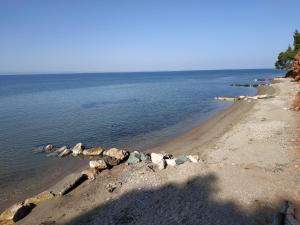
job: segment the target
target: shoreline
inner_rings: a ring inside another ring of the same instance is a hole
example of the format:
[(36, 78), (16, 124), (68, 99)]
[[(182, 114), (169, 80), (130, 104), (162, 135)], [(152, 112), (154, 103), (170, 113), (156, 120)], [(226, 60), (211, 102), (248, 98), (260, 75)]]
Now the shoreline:
[[(191, 149), (187, 151), (191, 154), (198, 154), (202, 157), (205, 157), (205, 150), (213, 144), (209, 142), (213, 142), (226, 132), (244, 116), (246, 112), (253, 108), (255, 102), (237, 101), (231, 105), (217, 112), (213, 115), (195, 125), (194, 127), (183, 133), (169, 139), (164, 143), (157, 144), (155, 147), (147, 148), (143, 151), (147, 153), (156, 152), (166, 152), (179, 155), (180, 154), (186, 153), (186, 151), (181, 151), (187, 146), (194, 148), (201, 146), (201, 149), (193, 150)], [(85, 160), (74, 158), (73, 161), (64, 172), (54, 179), (48, 179), (47, 182), (42, 185), (38, 188), (29, 192), (23, 193), (14, 200), (5, 202), (0, 208), (0, 213), (7, 208), (14, 204), (41, 192), (44, 190), (48, 190), (64, 180), (69, 175), (73, 173), (79, 173), (88, 167), (88, 160)], [(257, 89), (256, 94), (271, 94), (275, 91), (269, 86), (260, 86), (255, 89)], [(193, 146), (193, 142), (197, 142), (196, 146)], [(59, 160), (65, 160), (64, 158)], [(215, 129), (220, 128), (222, 129)]]
[[(208, 170), (220, 173), (219, 169), (225, 166), (232, 173), (236, 173), (228, 167), (236, 166), (237, 162), (233, 162), (228, 165), (220, 162), (227, 160), (228, 156), (228, 144), (224, 144), (224, 136), (230, 137), (239, 129), (252, 117), (261, 109), (262, 105), (269, 100), (260, 100), (258, 101), (241, 101), (235, 102), (230, 106), (214, 115), (207, 120), (201, 123), (191, 130), (163, 144), (151, 149), (147, 149), (146, 152), (159, 152), (164, 151), (176, 155), (185, 153), (192, 154), (198, 154), (201, 159), (201, 164), (195, 166), (199, 169), (192, 168), (195, 165), (183, 165), (175, 169), (174, 173), (180, 172), (179, 177), (183, 180), (182, 175), (181, 168), (185, 169), (184, 176), (190, 177), (189, 173), (195, 174), (202, 173), (207, 174)], [(105, 184), (110, 184), (111, 179), (121, 180), (121, 189), (125, 188), (125, 192), (121, 191), (113, 192), (116, 197), (127, 192), (125, 182), (135, 186), (136, 181), (132, 181), (132, 176), (128, 172), (136, 175), (140, 173), (147, 173), (139, 171), (142, 167), (138, 166), (121, 164), (115, 167), (111, 170), (102, 171), (93, 182), (85, 182), (68, 194), (69, 198), (59, 197), (42, 204), (33, 210), (33, 213), (24, 219), (25, 224), (31, 224), (37, 218), (41, 219), (46, 212), (54, 208), (58, 205), (62, 205), (77, 201), (82, 201), (79, 205), (84, 208), (95, 208), (95, 206), (88, 204), (88, 200), (84, 197), (86, 193), (91, 191), (98, 192), (87, 196), (93, 197), (96, 193), (98, 203), (107, 204), (111, 201), (111, 195), (103, 192), (99, 193), (98, 189), (101, 181), (102, 188), (105, 189)], [(259, 87), (256, 94), (280, 95), (282, 91), (275, 85)], [(168, 167), (164, 172), (154, 171), (160, 178), (160, 182), (164, 184), (178, 178), (170, 178), (170, 174), (166, 175), (166, 171), (174, 169)], [(71, 218), (79, 216), (74, 212), (68, 212)], [(247, 170), (250, 168), (256, 170), (251, 163), (246, 165)], [(54, 210), (54, 216), (60, 214), (59, 210)], [(87, 166), (83, 166), (75, 170), (78, 172)], [(220, 152), (220, 146), (224, 146), (224, 152)], [(268, 101), (279, 101), (276, 97)], [(58, 183), (68, 178), (60, 179)], [(216, 156), (214, 152), (219, 152)], [(242, 163), (243, 159), (237, 163)], [(121, 178), (125, 174), (126, 178)], [(142, 184), (147, 186), (147, 182)], [(250, 131), (249, 136), (253, 135)], [(57, 185), (57, 182), (52, 185)], [(75, 206), (68, 206), (72, 208)]]
[[(297, 135), (297, 112), (285, 108), (291, 106), (294, 97), (299, 89), (298, 85), (287, 79), (280, 83), (272, 84), (271, 91), (275, 92), (275, 97), (255, 101), (246, 112), (238, 117), (227, 120), (224, 114), (231, 112), (235, 115), (235, 110), (239, 108), (240, 104), (236, 104), (217, 115), (218, 119), (211, 118), (207, 123), (212, 125), (211, 120), (215, 120), (215, 129), (220, 129), (223, 124), (227, 125), (224, 132), (218, 135), (213, 132), (210, 137), (214, 138), (210, 143), (202, 145), (203, 141), (198, 139), (199, 143), (190, 143), (181, 151), (186, 153), (192, 150), (199, 153), (203, 146), (207, 146), (206, 153), (199, 158), (205, 159), (197, 163), (187, 163), (162, 170), (154, 169), (147, 164), (141, 162), (133, 165), (120, 164), (111, 170), (103, 170), (93, 181), (85, 182), (64, 197), (56, 197), (39, 205), (26, 217), (18, 224), (41, 224), (50, 221), (54, 224), (83, 224), (87, 225), (96, 224), (196, 224), (272, 224), (272, 218), (284, 199), (293, 203), (297, 210), (300, 206), (299, 178), (300, 158), (295, 146)], [(181, 148), (174, 141), (165, 145)], [(112, 184), (116, 187), (111, 191), (107, 187)], [(296, 212), (296, 219), (300, 219), (300, 214)], [(197, 133), (194, 129), (191, 133)]]
[[(206, 120), (202, 121), (193, 128), (186, 132), (170, 140), (155, 147), (147, 149), (146, 152), (160, 152), (164, 151), (169, 152), (175, 154), (180, 154), (182, 150), (189, 146), (190, 150), (189, 153), (194, 154), (200, 154), (204, 153), (205, 149), (212, 147), (214, 140), (218, 139), (224, 133), (231, 129), (235, 124), (239, 122), (241, 118), (246, 117), (247, 112), (253, 108), (256, 103), (255, 101), (250, 102), (242, 101), (236, 101), (231, 105), (213, 115)], [(260, 86), (256, 88), (256, 95), (268, 94), (271, 95), (275, 93), (275, 89), (271, 86)]]

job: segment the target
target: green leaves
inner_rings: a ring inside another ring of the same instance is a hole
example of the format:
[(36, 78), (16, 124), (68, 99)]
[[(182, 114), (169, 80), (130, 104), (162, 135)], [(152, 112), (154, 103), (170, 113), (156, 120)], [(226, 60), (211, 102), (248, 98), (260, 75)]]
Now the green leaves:
[(289, 45), (288, 49), (284, 52), (280, 52), (278, 56), (276, 63), (275, 61), (275, 66), (277, 69), (281, 69), (290, 70), (292, 66), (293, 61), (295, 56), (300, 49), (300, 33), (296, 30), (294, 33), (294, 39), (293, 48)]

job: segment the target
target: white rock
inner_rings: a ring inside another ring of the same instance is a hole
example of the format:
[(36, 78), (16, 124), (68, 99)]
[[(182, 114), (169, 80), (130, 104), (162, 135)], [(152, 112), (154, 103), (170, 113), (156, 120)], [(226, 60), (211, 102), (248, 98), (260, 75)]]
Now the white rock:
[(161, 170), (165, 169), (166, 165), (166, 161), (163, 159), (156, 164), (158, 169)]
[(45, 147), (45, 151), (48, 152), (52, 151), (54, 147), (52, 146), (54, 145), (49, 144)]
[(188, 155), (187, 157), (191, 162), (195, 163), (199, 162), (199, 156), (197, 155)]
[(107, 163), (106, 165), (105, 161), (100, 159), (101, 160), (94, 160), (89, 162), (89, 164), (90, 168), (101, 169), (106, 169), (107, 167)]
[(166, 159), (166, 164), (169, 166), (176, 166), (177, 164), (176, 163), (176, 159)]
[(160, 163), (163, 159), (164, 158), (163, 154), (155, 153), (151, 153), (151, 159), (152, 163), (156, 164)]
[(80, 154), (82, 154), (83, 151), (85, 147), (84, 147), (82, 143), (78, 143), (73, 147), (72, 151), (72, 155), (76, 156)]

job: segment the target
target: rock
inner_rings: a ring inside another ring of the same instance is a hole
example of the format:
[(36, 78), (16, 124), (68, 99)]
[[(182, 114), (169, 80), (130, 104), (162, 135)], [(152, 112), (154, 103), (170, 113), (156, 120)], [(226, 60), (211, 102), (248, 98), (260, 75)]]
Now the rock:
[(176, 166), (177, 164), (176, 163), (176, 159), (167, 159), (165, 160), (168, 167), (169, 166)]
[(54, 146), (50, 144), (48, 144), (45, 148), (46, 153), (47, 152), (51, 152), (54, 148)]
[(57, 152), (53, 152), (46, 155), (48, 157), (54, 157), (58, 156), (58, 153)]
[(106, 185), (106, 187), (107, 191), (111, 193), (117, 188), (121, 186), (122, 184), (122, 182), (113, 182)]
[(80, 173), (72, 173), (59, 182), (51, 188), (50, 187), (50, 191), (56, 195), (64, 195), (68, 193), (74, 189), (86, 180), (88, 179), (87, 175)]
[(93, 147), (95, 148), (87, 149), (83, 150), (82, 154), (88, 156), (98, 156), (102, 154), (104, 150), (100, 147)]
[(73, 147), (72, 151), (72, 155), (75, 156), (76, 156), (83, 153), (83, 151), (85, 148), (83, 144), (82, 143), (78, 143)]
[(44, 152), (44, 147), (42, 146), (38, 146), (40, 147), (35, 147), (31, 150), (35, 153), (40, 153)]
[(107, 156), (115, 158), (121, 161), (125, 160), (128, 156), (129, 154), (128, 152), (124, 150), (120, 150), (116, 148), (111, 148), (111, 149), (104, 151), (104, 153), (103, 154)]
[(135, 164), (141, 162), (141, 156), (140, 152), (136, 151), (132, 152), (131, 152), (128, 159), (127, 158), (127, 163), (130, 164)]
[(0, 216), (0, 223), (1, 225), (12, 224), (20, 220), (26, 216), (30, 213), (34, 206), (32, 205), (26, 205), (23, 203), (17, 203), (12, 206), (4, 211)]
[(173, 155), (169, 153), (165, 152), (161, 152), (161, 154), (162, 154), (164, 159), (172, 159), (173, 157)]
[(97, 177), (96, 176), (98, 173), (97, 169), (93, 168), (88, 168), (90, 169), (87, 169), (81, 172), (81, 174), (85, 175), (89, 180), (93, 180)]
[(142, 152), (140, 152), (140, 154), (141, 158), (140, 156), (141, 161), (150, 161), (151, 159), (149, 155)]
[(217, 97), (213, 98), (216, 100), (227, 101), (234, 101), (237, 99), (233, 97), (229, 97), (219, 96), (221, 97)]
[(157, 164), (161, 162), (161, 161), (164, 157), (164, 155), (159, 153), (151, 153), (151, 159), (152, 163)]
[(40, 204), (40, 203), (53, 198), (56, 196), (51, 192), (49, 191), (45, 191), (33, 197), (29, 198), (25, 200), (25, 204), (28, 205), (32, 204), (36, 205)]
[(179, 165), (184, 163), (188, 161), (190, 161), (188, 157), (186, 155), (183, 155), (179, 156), (176, 160), (176, 164)]
[(106, 169), (107, 168), (107, 164), (106, 163), (103, 159), (98, 159), (100, 160), (94, 160), (89, 162), (89, 164), (90, 168), (94, 168), (100, 170)]
[(194, 163), (198, 163), (199, 161), (199, 156), (197, 155), (188, 155), (187, 157), (190, 161)]
[(59, 157), (64, 157), (72, 153), (73, 152), (69, 149), (66, 149), (62, 151), (59, 155)]
[(166, 161), (167, 160), (163, 159), (156, 164), (158, 169), (161, 170), (165, 169), (166, 165)]

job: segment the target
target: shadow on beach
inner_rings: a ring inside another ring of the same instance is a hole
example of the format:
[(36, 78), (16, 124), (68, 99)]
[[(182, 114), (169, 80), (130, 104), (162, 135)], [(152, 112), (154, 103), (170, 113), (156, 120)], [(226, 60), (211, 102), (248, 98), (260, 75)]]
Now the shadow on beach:
[(138, 190), (130, 192), (121, 196), (117, 199), (93, 209), (69, 221), (66, 225), (83, 224), (87, 225), (96, 224), (109, 224), (114, 225), (135, 224), (142, 225), (147, 224), (151, 225), (160, 224), (215, 224), (213, 225), (222, 224), (231, 225), (244, 224), (272, 224), (272, 209), (262, 205), (256, 204), (255, 210), (243, 211), (235, 202), (225, 201), (220, 202), (213, 199), (218, 194), (217, 185), (216, 186), (217, 178), (214, 174), (201, 177), (196, 177), (181, 185), (170, 184), (157, 189)]

